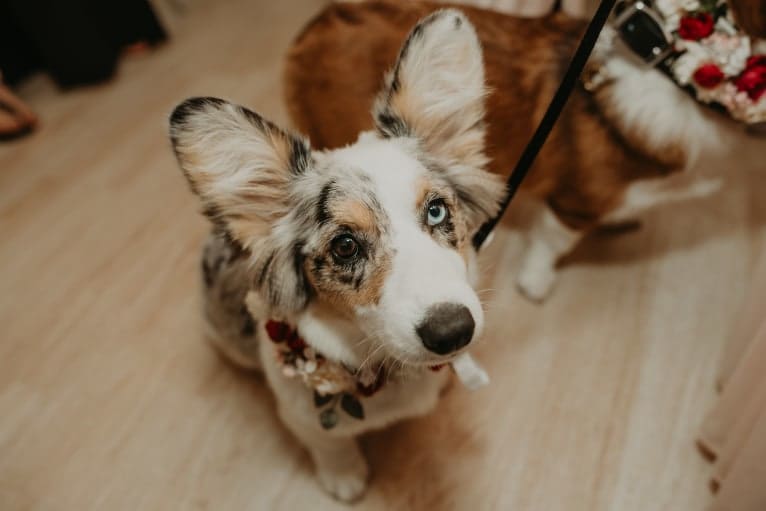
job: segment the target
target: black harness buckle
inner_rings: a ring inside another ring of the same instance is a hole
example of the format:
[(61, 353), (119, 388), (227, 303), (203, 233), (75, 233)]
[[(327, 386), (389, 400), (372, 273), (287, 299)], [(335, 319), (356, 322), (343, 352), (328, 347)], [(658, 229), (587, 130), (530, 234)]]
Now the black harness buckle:
[(652, 67), (657, 66), (673, 53), (673, 39), (664, 29), (662, 16), (644, 1), (639, 0), (635, 2), (624, 2), (615, 8), (616, 16), (614, 23), (621, 39), (639, 58)]

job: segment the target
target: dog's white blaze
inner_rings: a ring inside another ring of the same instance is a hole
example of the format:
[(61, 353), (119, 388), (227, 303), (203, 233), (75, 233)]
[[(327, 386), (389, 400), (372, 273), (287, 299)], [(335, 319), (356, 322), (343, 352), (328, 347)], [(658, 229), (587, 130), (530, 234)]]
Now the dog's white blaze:
[(422, 227), (422, 212), (418, 208), (418, 184), (428, 171), (407, 149), (405, 140), (384, 140), (363, 136), (356, 145), (336, 151), (335, 156), (341, 161), (359, 168), (374, 182), (376, 197), (390, 220), (390, 240), (394, 253), (391, 269), (386, 279), (379, 304), (374, 307), (360, 307), (356, 312), (370, 323), (371, 330), (384, 333), (398, 357), (415, 362), (433, 356), (426, 351), (415, 330), (416, 326), (422, 322), (428, 309), (435, 304), (446, 302), (461, 304), (470, 310), (476, 324), (474, 337), (478, 337), (483, 327), (483, 313), (479, 300), (470, 284), (466, 262), (456, 250), (440, 245)]

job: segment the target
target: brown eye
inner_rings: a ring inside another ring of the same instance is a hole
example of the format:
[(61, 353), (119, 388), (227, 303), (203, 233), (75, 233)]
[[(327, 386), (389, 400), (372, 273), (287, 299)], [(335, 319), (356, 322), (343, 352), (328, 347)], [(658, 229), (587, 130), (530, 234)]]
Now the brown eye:
[(357, 241), (350, 235), (346, 234), (337, 237), (331, 242), (332, 251), (335, 256), (342, 260), (349, 260), (356, 256), (359, 250)]

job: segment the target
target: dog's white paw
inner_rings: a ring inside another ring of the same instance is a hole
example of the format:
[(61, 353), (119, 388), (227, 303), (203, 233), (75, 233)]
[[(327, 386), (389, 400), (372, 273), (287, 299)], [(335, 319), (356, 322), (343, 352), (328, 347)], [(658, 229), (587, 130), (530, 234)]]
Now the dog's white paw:
[(556, 273), (555, 268), (547, 266), (539, 265), (538, 266), (526, 267), (523, 268), (517, 280), (517, 287), (522, 294), (529, 299), (535, 302), (540, 303), (548, 297), (554, 286), (556, 279)]
[(349, 467), (343, 471), (324, 469), (318, 469), (317, 476), (323, 488), (331, 495), (339, 500), (346, 502), (352, 502), (360, 498), (364, 493), (367, 487), (368, 473), (368, 468), (366, 464), (363, 460), (360, 466)]

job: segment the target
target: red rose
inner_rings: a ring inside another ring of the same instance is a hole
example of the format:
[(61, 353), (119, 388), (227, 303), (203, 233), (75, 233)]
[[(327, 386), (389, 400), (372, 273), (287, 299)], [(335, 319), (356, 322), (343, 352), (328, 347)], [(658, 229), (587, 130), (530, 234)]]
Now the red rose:
[(717, 65), (711, 63), (700, 66), (694, 73), (693, 76), (694, 81), (702, 87), (710, 89), (719, 85), (724, 80), (724, 74)]
[(766, 55), (754, 55), (748, 59), (746, 68), (734, 82), (739, 91), (746, 92), (751, 100), (755, 101), (759, 100), (766, 91)]
[(712, 15), (708, 13), (693, 13), (685, 16), (680, 20), (679, 33), (682, 39), (696, 41), (704, 38), (712, 34), (714, 27), (714, 20)]
[(266, 324), (266, 330), (269, 337), (272, 341), (277, 343), (282, 342), (285, 340), (289, 332), (289, 327), (286, 323), (269, 320)]
[(287, 344), (289, 348), (293, 351), (297, 351), (302, 352), (306, 346), (305, 341), (296, 333), (298, 332), (294, 330), (289, 332), (287, 339)]

